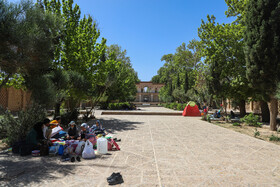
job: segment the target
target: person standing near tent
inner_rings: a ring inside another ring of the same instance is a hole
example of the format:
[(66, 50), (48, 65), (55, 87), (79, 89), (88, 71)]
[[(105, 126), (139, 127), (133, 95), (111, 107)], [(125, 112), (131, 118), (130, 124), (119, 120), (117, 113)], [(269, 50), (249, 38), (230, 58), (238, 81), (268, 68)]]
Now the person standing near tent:
[(208, 108), (206, 103), (204, 103), (203, 107), (203, 111), (204, 115), (207, 115), (208, 111)]

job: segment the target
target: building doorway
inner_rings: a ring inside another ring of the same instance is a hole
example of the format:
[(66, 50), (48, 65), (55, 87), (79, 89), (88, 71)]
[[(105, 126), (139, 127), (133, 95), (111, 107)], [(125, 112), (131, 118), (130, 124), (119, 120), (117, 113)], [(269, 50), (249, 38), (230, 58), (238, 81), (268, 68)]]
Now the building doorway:
[(143, 99), (144, 102), (149, 102), (150, 100), (149, 96), (145, 95)]

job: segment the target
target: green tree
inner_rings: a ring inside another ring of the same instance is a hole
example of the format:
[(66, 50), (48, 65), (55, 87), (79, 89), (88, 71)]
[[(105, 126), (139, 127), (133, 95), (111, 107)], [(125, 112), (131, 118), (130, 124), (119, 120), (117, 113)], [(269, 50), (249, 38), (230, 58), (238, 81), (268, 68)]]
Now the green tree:
[(137, 91), (136, 88), (136, 83), (140, 81), (139, 80), (137, 76), (137, 74), (132, 67), (129, 56), (128, 58), (126, 50), (122, 50), (120, 46), (116, 45), (112, 45), (107, 48), (107, 49), (106, 53), (108, 58), (118, 63), (118, 64), (112, 72), (113, 74), (113, 78), (111, 81), (111, 85), (106, 91), (107, 102), (114, 101), (112, 100), (117, 100), (121, 102), (132, 101), (134, 100), (135, 95)]
[(194, 82), (195, 77), (193, 73), (195, 68), (197, 64), (201, 58), (199, 53), (200, 49), (198, 43), (200, 42), (193, 40), (187, 45), (184, 43), (177, 48), (175, 54), (170, 54), (164, 55), (160, 60), (165, 61), (164, 65), (158, 70), (158, 74), (152, 78), (152, 81), (156, 83), (164, 83), (165, 85), (161, 90), (159, 95), (161, 100), (165, 102), (176, 101), (182, 102), (186, 102), (188, 99), (186, 96), (188, 89), (194, 89), (195, 80)]
[(244, 44), (242, 38), (243, 40), (243, 26), (239, 24), (220, 24), (215, 22), (215, 16), (207, 16), (208, 23), (203, 20), (198, 34), (201, 40), (203, 47), (202, 53), (205, 58), (205, 62), (209, 67), (210, 77), (207, 78), (208, 88), (211, 94), (213, 94), (216, 98), (224, 100), (228, 98), (239, 102), (240, 114), (242, 116), (246, 115), (245, 105), (245, 101), (248, 97), (250, 93), (250, 89), (247, 85), (246, 73), (245, 64), (245, 59), (243, 49)]
[[(226, 12), (227, 17), (234, 17), (237, 19), (233, 22), (236, 24), (239, 24), (245, 28), (244, 22), (245, 18), (246, 9), (247, 3), (250, 1), (246, 0), (226, 0), (227, 6), (228, 4), (228, 9)], [(262, 95), (258, 95), (257, 93), (253, 91), (252, 99), (256, 101), (260, 101), (261, 106), (262, 122), (269, 122), (270, 120), (270, 114), (267, 102), (263, 100), (263, 99)], [(252, 87), (251, 89), (253, 89)]]
[(32, 91), (32, 96), (35, 101), (42, 104), (47, 104), (52, 100), (53, 96), (50, 82), (47, 78), (46, 74), (50, 71), (55, 48), (55, 41), (58, 36), (58, 32), (61, 27), (61, 20), (55, 15), (51, 13), (42, 11), (42, 9), (38, 6), (29, 1), (21, 1), (20, 4), (7, 3), (6, 1), (2, 0), (0, 2), (1, 9), (0, 16), (1, 21), (0, 30), (0, 54), (1, 86), (8, 85), (20, 85)]
[(71, 0), (44, 0), (44, 2), (38, 0), (38, 2), (46, 11), (55, 13), (61, 16), (64, 22), (64, 26), (62, 30), (60, 30), (61, 37), (59, 39), (59, 45), (57, 45), (56, 52), (53, 65), (54, 69), (58, 69), (62, 68), (64, 70), (79, 73), (81, 80), (86, 80), (85, 84), (90, 83), (89, 89), (82, 89), (78, 92), (74, 90), (70, 90), (74, 87), (69, 87), (68, 93), (72, 93), (68, 97), (72, 102), (76, 101), (71, 108), (75, 108), (81, 100), (91, 101), (92, 105), (92, 109), (87, 113), (91, 112), (95, 104), (97, 104), (110, 84), (108, 84), (111, 73), (109, 72), (110, 68), (116, 66), (115, 62), (105, 59), (106, 41), (103, 37), (100, 43), (96, 42), (100, 38), (100, 33), (95, 22), (91, 16), (85, 16), (81, 19), (81, 12), (80, 7)]
[(280, 19), (279, 15), (280, 11), (280, 2), (272, 0), (258, 0), (256, 1), (249, 1), (246, 8), (245, 23), (246, 28), (245, 32), (244, 39), (246, 46), (245, 50), (246, 58), (247, 76), (251, 86), (255, 88), (256, 92), (260, 95), (262, 95), (264, 100), (269, 101), (270, 117), (270, 130), (276, 130), (276, 119), (278, 112), (278, 105), (276, 97), (275, 99), (277, 85), (280, 79), (280, 24), (279, 26)]
[(244, 24), (244, 18), (246, 6), (249, 1), (250, 0), (225, 0), (226, 4), (228, 5), (228, 9), (225, 13), (227, 17), (234, 17), (236, 18), (235, 22), (239, 23)]

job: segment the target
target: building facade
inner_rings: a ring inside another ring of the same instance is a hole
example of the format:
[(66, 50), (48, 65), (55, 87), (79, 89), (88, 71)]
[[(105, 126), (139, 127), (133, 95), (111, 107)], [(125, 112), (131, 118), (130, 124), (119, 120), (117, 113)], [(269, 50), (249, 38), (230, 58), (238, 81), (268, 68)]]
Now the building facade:
[(150, 82), (141, 82), (136, 84), (137, 90), (137, 92), (135, 102), (142, 103), (146, 102), (149, 103), (158, 103), (159, 101), (159, 90), (166, 84), (158, 84)]

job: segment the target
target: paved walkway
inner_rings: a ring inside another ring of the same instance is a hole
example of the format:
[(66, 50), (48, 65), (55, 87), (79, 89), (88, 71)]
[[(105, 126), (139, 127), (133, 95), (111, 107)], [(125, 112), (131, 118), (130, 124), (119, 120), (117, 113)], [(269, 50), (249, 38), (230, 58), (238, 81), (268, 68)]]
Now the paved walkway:
[(111, 152), (111, 155), (107, 155), (91, 160), (83, 160), (79, 163), (62, 163), (56, 158), (47, 157), (43, 158), (22, 157), (7, 157), (7, 155), (0, 155), (0, 173), (8, 174), (0, 182), (0, 184), (20, 185), (39, 186), (106, 186), (106, 178), (113, 172), (121, 172), (125, 181), (122, 186), (280, 186), (280, 146), (269, 143), (226, 129), (208, 123), (200, 120), (200, 118), (173, 116), (133, 116), (97, 116), (103, 119), (104, 126), (118, 137), (123, 140), (119, 143), (122, 151)]

